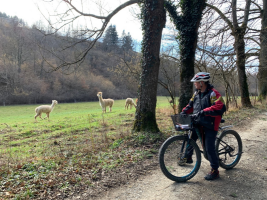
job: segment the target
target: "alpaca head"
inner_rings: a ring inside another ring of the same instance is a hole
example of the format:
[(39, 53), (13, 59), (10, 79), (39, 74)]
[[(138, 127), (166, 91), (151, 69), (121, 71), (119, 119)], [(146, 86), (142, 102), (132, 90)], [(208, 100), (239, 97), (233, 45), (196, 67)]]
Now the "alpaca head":
[(54, 105), (58, 104), (57, 100), (52, 100), (52, 104)]
[(98, 92), (97, 95), (98, 97), (102, 97), (102, 92)]

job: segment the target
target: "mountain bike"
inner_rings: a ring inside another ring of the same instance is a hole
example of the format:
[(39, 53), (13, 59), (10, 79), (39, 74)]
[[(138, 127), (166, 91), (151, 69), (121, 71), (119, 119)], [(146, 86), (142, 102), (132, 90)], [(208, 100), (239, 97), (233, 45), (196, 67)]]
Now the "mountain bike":
[[(200, 131), (198, 127), (195, 123), (195, 115), (188, 115), (185, 117), (178, 114), (171, 116), (176, 132), (177, 130), (180, 134), (171, 137), (166, 140), (162, 145), (159, 151), (159, 161), (160, 167), (164, 175), (171, 180), (178, 182), (185, 182), (194, 177), (197, 173), (200, 167), (201, 163), (201, 152), (208, 161), (206, 152), (204, 146), (204, 140), (202, 140), (205, 134)], [(219, 158), (219, 164), (221, 168), (227, 169), (231, 169), (237, 165), (241, 157), (242, 153), (242, 141), (239, 135), (236, 131), (230, 129), (232, 125), (227, 126), (219, 127), (218, 135), (216, 137), (215, 146), (217, 154)], [(199, 145), (191, 138), (192, 132), (195, 128), (199, 140), (201, 145)], [(187, 164), (185, 159), (189, 150), (191, 153), (193, 149), (192, 160)], [(225, 122), (222, 118), (221, 123)], [(201, 146), (201, 151), (199, 146)]]

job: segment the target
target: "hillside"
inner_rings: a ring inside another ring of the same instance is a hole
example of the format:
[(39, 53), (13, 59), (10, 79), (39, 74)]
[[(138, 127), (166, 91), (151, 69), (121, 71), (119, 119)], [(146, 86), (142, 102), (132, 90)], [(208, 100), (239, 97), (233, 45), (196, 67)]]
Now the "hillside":
[[(90, 40), (85, 38), (83, 43), (79, 43), (77, 37), (72, 37), (68, 34), (49, 34), (54, 32), (41, 23), (30, 27), (21, 19), (0, 14), (0, 48), (0, 105), (50, 103), (54, 98), (60, 102), (72, 102), (97, 101), (97, 92), (102, 91), (104, 98), (123, 99), (130, 97), (133, 98), (138, 96), (137, 91), (141, 72), (140, 63), (140, 53), (131, 50), (125, 51), (122, 45), (115, 47), (113, 45), (106, 47), (109, 42), (105, 43), (105, 38), (96, 43), (86, 56), (82, 63), (64, 67), (54, 70), (65, 61), (71, 61), (90, 46)], [(179, 96), (179, 82), (180, 78), (179, 69), (179, 61), (174, 61), (162, 56), (159, 76), (158, 95), (163, 96), (170, 96), (169, 89), (174, 96)], [(211, 82), (219, 92), (223, 95), (225, 94), (225, 82), (222, 78), (221, 74), (211, 66), (207, 70), (204, 65), (205, 70), (210, 71), (214, 76)], [(257, 80), (255, 74), (248, 75), (250, 91), (253, 95), (257, 93)], [(234, 93), (239, 96), (237, 72), (235, 69), (233, 77), (229, 77), (233, 83)], [(195, 71), (199, 71), (202, 66), (196, 60), (196, 67)], [(70, 43), (77, 40), (78, 46), (70, 46)], [(103, 37), (106, 37), (108, 30), (115, 27), (111, 25), (107, 30)]]
[[(98, 100), (96, 94), (102, 90), (104, 98), (111, 98), (118, 99), (137, 96), (137, 82), (134, 78), (125, 80), (124, 76), (118, 74), (114, 69), (120, 64), (122, 56), (125, 56), (123, 51), (105, 51), (101, 42), (96, 43), (93, 49), (91, 49), (84, 61), (80, 66), (74, 66), (53, 71), (52, 66), (59, 66), (59, 60), (46, 52), (51, 49), (60, 50), (64, 44), (68, 36), (55, 36), (45, 37), (42, 31), (36, 29), (36, 26), (30, 27), (19, 18), (5, 16), (0, 18), (0, 76), (7, 84), (1, 84), (0, 99), (1, 105), (42, 103), (51, 102), (51, 98), (63, 102), (92, 101)], [(63, 59), (69, 59), (70, 56), (76, 54), (83, 49), (86, 44), (80, 44), (80, 49), (74, 48), (70, 48), (65, 55), (61, 55)], [(134, 51), (127, 52), (127, 60), (131, 59), (132, 56), (137, 55)], [(46, 34), (49, 31), (45, 30)]]

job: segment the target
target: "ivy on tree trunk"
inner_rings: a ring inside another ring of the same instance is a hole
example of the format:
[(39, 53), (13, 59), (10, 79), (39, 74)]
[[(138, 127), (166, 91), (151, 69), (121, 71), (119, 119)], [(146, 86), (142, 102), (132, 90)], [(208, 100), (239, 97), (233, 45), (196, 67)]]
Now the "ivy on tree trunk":
[(267, 95), (267, 2), (265, 1), (263, 1), (262, 19), (261, 34), (260, 36), (261, 48), (259, 61), (260, 63), (258, 75), (259, 85), (259, 96), (260, 100), (265, 99)]
[(141, 5), (142, 11), (141, 15), (142, 23), (143, 36), (142, 47), (142, 58), (141, 62), (142, 70), (138, 92), (138, 102), (136, 111), (135, 116), (135, 120), (133, 130), (137, 132), (154, 132), (152, 133), (160, 132), (156, 122), (156, 113), (157, 91), (158, 75), (159, 71), (160, 61), (159, 55), (161, 42), (162, 32), (166, 22), (166, 13), (164, 9), (164, 0), (144, 0)]
[(169, 14), (176, 28), (179, 32), (178, 38), (180, 42), (180, 57), (181, 61), (180, 76), (180, 91), (179, 104), (178, 108), (179, 112), (187, 105), (193, 93), (193, 86), (190, 81), (194, 75), (194, 69), (195, 53), (197, 45), (198, 33), (198, 28), (199, 28), (203, 10), (204, 10), (205, 6), (205, 0), (184, 0), (179, 3), (181, 10), (181, 15), (178, 15), (178, 6), (174, 5), (171, 1), (165, 1), (165, 7)]

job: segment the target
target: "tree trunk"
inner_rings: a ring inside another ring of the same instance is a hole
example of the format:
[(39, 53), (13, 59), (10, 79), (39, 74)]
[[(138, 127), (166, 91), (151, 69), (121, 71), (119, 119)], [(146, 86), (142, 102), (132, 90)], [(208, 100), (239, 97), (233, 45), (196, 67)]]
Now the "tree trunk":
[(135, 116), (135, 120), (133, 130), (138, 132), (143, 131), (153, 132), (155, 133), (159, 131), (156, 121), (156, 113), (157, 91), (158, 76), (159, 70), (160, 60), (159, 56), (161, 43), (162, 31), (165, 25), (166, 19), (166, 13), (164, 9), (164, 0), (145, 0), (142, 6), (142, 28), (144, 32), (142, 46), (142, 59), (141, 63), (142, 69), (141, 78), (139, 87), (138, 102), (136, 111)]
[[(195, 58), (194, 54), (191, 58), (187, 59), (181, 61), (180, 78), (180, 92), (179, 101), (178, 112), (181, 112), (184, 107), (189, 103), (190, 98), (192, 98), (193, 91), (193, 87), (192, 82), (190, 82), (194, 75), (194, 62)], [(180, 54), (182, 58), (184, 56), (182, 52)]]
[(262, 23), (260, 39), (261, 45), (260, 55), (259, 62), (260, 62), (258, 75), (259, 89), (259, 99), (261, 100), (266, 98), (267, 94), (267, 2), (265, 1), (263, 1), (263, 2)]
[(179, 30), (180, 46), (180, 57), (181, 61), (180, 76), (180, 93), (178, 111), (179, 112), (187, 105), (193, 93), (193, 85), (190, 81), (193, 77), (195, 72), (194, 71), (195, 52), (196, 50), (198, 35), (198, 31), (200, 23), (202, 17), (202, 13), (205, 7), (205, 0), (184, 0), (179, 3), (181, 7), (183, 15), (181, 16), (178, 15), (178, 11), (176, 6), (168, 1), (165, 2), (165, 7), (168, 11), (177, 30)]
[(236, 63), (238, 72), (239, 86), (241, 95), (241, 99), (242, 107), (252, 107), (251, 101), (250, 100), (248, 86), (247, 82), (247, 78), (245, 68), (245, 46), (244, 37), (245, 31), (239, 28), (240, 29), (236, 29), (235, 36), (235, 41), (234, 46), (236, 53), (237, 58)]
[(193, 86), (192, 82), (190, 82), (193, 77), (195, 73), (194, 68), (195, 57), (195, 53), (197, 45), (198, 35), (198, 31), (200, 24), (202, 13), (205, 7), (205, 0), (196, 0), (197, 4), (192, 4), (190, 10), (195, 10), (196, 16), (198, 17), (192, 17), (190, 12), (184, 11), (184, 19), (191, 22), (189, 23), (185, 22), (184, 26), (179, 28), (181, 38), (180, 45), (180, 56), (181, 60), (180, 79), (180, 94), (178, 111), (181, 112), (184, 107), (189, 103), (189, 101), (193, 94)]

